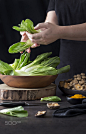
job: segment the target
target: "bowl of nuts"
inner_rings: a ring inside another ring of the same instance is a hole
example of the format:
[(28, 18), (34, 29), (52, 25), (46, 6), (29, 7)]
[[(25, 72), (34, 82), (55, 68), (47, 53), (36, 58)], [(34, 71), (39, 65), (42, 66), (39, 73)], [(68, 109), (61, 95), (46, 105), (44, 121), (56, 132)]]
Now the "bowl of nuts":
[(67, 80), (61, 81), (60, 81), (58, 86), (59, 88), (64, 94), (69, 95), (79, 94), (86, 95), (86, 77), (85, 73), (81, 73), (81, 74), (74, 75), (73, 78)]

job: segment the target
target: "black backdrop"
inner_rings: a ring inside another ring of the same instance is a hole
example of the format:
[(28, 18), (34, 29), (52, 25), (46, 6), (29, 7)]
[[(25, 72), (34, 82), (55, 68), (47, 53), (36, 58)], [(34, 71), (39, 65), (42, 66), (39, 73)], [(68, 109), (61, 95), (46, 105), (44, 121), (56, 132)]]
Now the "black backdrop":
[[(12, 26), (20, 24), (22, 19), (27, 19), (27, 18), (31, 19), (34, 23), (34, 27), (37, 23), (43, 22), (45, 22), (44, 21), (46, 17), (46, 11), (48, 6), (49, 0), (0, 0), (0, 60), (1, 60), (8, 63), (12, 63), (14, 60), (14, 59), (19, 57), (20, 55), (20, 53), (16, 54), (9, 54), (8, 51), (9, 46), (13, 44), (14, 43), (19, 42), (21, 38), (20, 33), (12, 29)], [(42, 45), (39, 47), (31, 50), (31, 60), (35, 60), (33, 59), (36, 58), (37, 55), (45, 52), (49, 52), (52, 51), (52, 56), (59, 55), (59, 40), (49, 45), (45, 46)]]

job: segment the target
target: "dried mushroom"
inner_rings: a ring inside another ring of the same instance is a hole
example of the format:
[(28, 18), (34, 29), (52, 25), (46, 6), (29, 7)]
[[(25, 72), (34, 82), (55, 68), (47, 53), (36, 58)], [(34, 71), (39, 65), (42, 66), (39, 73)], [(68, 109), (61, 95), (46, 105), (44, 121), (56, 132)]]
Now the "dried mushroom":
[(81, 77), (81, 75), (79, 74), (77, 74), (77, 77)]
[(82, 79), (86, 79), (86, 76), (82, 76)]
[(70, 82), (74, 79), (70, 78), (72, 79), (65, 80), (65, 82)]
[(76, 84), (78, 84), (78, 82), (79, 81), (75, 80), (73, 81), (73, 85)]
[(64, 84), (64, 88), (68, 88), (69, 84), (70, 83), (65, 82)]
[(45, 115), (46, 113), (46, 111), (39, 111), (34, 115), (37, 117), (41, 117)]
[(47, 107), (50, 109), (56, 109), (60, 108), (60, 105), (57, 103), (51, 102), (53, 103), (47, 103)]
[(85, 73), (81, 73), (82, 76), (85, 76)]
[(85, 82), (86, 81), (83, 80), (79, 81), (79, 84), (83, 85)]
[(81, 81), (81, 77), (77, 77), (78, 82), (80, 79)]
[(64, 81), (60, 81), (59, 84), (61, 87), (64, 87), (64, 83), (66, 83)]
[(79, 84), (75, 84), (75, 89), (78, 90), (82, 90), (83, 89), (81, 85)]
[[(71, 79), (69, 79), (64, 81), (63, 82), (61, 81), (61, 85), (60, 86), (62, 85), (64, 88), (67, 88), (67, 89), (72, 89), (72, 90), (83, 90), (83, 91), (86, 91), (86, 76), (85, 73), (78, 74), (73, 76), (74, 79), (71, 78)], [(62, 84), (63, 83), (63, 84)]]
[(77, 75), (74, 75), (74, 78), (77, 78)]

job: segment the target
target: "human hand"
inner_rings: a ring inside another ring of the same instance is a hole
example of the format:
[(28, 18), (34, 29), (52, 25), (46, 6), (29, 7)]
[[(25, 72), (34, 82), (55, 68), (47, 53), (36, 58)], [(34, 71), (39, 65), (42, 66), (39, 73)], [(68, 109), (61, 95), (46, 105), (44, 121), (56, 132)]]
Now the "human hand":
[(26, 32), (27, 37), (34, 43), (38, 44), (42, 44), (47, 45), (55, 41), (60, 38), (60, 34), (59, 29), (60, 31), (60, 26), (47, 22), (45, 23), (40, 23), (35, 27), (35, 31), (36, 30), (40, 29), (41, 31), (42, 32), (33, 34)]
[[(27, 32), (20, 32), (21, 36), (22, 34), (21, 41), (21, 42), (25, 42), (29, 39), (26, 33)], [(33, 48), (40, 46), (39, 44), (35, 43), (30, 47)], [(29, 54), (31, 51), (31, 49), (29, 48), (26, 50)], [(21, 53), (23, 53), (22, 51)]]

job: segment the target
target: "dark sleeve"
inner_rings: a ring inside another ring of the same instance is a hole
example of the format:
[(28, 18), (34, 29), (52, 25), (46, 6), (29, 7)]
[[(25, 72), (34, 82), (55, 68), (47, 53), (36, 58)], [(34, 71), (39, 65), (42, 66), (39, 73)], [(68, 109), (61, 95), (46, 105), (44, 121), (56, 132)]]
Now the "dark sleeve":
[(55, 0), (50, 0), (48, 7), (47, 12), (54, 10), (55, 10)]

